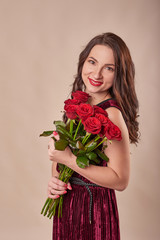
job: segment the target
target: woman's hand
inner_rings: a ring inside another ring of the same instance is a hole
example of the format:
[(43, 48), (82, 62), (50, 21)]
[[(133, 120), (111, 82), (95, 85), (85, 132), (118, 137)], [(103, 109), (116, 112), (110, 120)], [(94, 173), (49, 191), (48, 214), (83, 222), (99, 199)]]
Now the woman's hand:
[[(48, 145), (48, 151), (49, 159), (52, 161), (66, 165), (67, 165), (67, 162), (70, 161), (70, 160), (73, 155), (73, 154), (70, 149), (69, 147), (65, 147), (67, 148), (63, 151), (60, 151), (55, 149), (54, 140), (51, 138)], [(58, 141), (59, 139), (59, 137), (57, 133), (55, 132), (53, 132), (54, 136)]]
[(60, 180), (56, 177), (55, 176), (51, 178), (48, 184), (48, 190), (47, 188), (48, 197), (54, 199), (56, 199), (60, 197), (60, 195), (66, 194), (67, 193), (67, 189), (72, 190), (72, 188), (69, 182), (68, 184), (67, 184)]

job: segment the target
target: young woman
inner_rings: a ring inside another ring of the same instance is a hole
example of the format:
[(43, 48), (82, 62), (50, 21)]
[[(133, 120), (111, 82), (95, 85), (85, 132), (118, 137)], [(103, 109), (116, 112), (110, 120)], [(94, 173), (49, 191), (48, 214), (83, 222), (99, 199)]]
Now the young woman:
[[(105, 150), (105, 154), (109, 157), (109, 163), (102, 161), (99, 166), (91, 165), (83, 169), (79, 168), (76, 163), (76, 158), (68, 147), (63, 151), (57, 151), (54, 147), (54, 141), (51, 139), (49, 143), (49, 157), (53, 162), (52, 177), (49, 182), (48, 187), (48, 197), (55, 199), (61, 195), (65, 194), (63, 205), (63, 217), (59, 218), (55, 216), (53, 222), (53, 240), (119, 240), (120, 238), (118, 213), (115, 192), (114, 190), (122, 191), (127, 187), (130, 173), (130, 152), (129, 143), (138, 143), (138, 124), (137, 120), (138, 102), (135, 91), (134, 80), (135, 71), (129, 50), (123, 40), (113, 33), (107, 33), (97, 36), (92, 39), (81, 53), (79, 58), (78, 71), (73, 86), (72, 92), (79, 90), (84, 91), (90, 95), (89, 104), (93, 105), (97, 105), (106, 110), (111, 121), (120, 128), (122, 136), (122, 141), (113, 140)], [(79, 185), (75, 182), (66, 184), (58, 179), (58, 173), (56, 169), (57, 163), (62, 163), (74, 170), (75, 172), (73, 176), (79, 178), (83, 184)], [(85, 184), (87, 183), (93, 184), (88, 188)]]

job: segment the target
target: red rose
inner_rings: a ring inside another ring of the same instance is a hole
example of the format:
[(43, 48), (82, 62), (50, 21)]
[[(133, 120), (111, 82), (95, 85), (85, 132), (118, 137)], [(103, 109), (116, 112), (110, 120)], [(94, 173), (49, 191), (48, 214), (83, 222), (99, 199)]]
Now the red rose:
[(107, 118), (108, 114), (108, 113), (100, 107), (99, 107), (95, 105), (93, 106), (95, 115), (96, 113), (100, 113), (106, 116)]
[(67, 105), (76, 105), (80, 104), (80, 101), (75, 99), (69, 99), (64, 102), (66, 106)]
[(72, 93), (73, 99), (80, 101), (82, 103), (86, 103), (87, 102), (89, 97), (90, 97), (89, 94), (86, 93), (81, 91), (77, 91)]
[(114, 139), (120, 141), (122, 139), (121, 134), (121, 132), (119, 128), (109, 120), (107, 124), (104, 129), (104, 133), (107, 138), (111, 140)]
[(96, 113), (95, 116), (98, 120), (99, 118), (99, 122), (100, 121), (102, 125), (106, 125), (107, 124), (109, 119), (107, 119), (109, 118), (104, 115), (100, 113)]
[(65, 105), (64, 109), (66, 112), (66, 116), (71, 119), (77, 119), (77, 115), (76, 110), (77, 112), (78, 105)]
[(86, 119), (83, 123), (84, 124), (84, 128), (87, 132), (92, 134), (96, 134), (100, 133), (101, 129), (101, 122), (95, 117), (90, 117)]
[(81, 103), (77, 109), (77, 113), (80, 119), (82, 119), (82, 121), (86, 120), (88, 117), (93, 116), (94, 112), (93, 107), (89, 104)]

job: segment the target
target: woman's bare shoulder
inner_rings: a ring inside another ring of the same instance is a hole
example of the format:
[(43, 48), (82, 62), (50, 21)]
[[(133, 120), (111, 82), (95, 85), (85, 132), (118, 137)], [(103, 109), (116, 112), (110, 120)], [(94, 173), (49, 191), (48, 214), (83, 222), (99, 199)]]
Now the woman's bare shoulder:
[(124, 119), (121, 112), (118, 108), (114, 107), (110, 107), (106, 109), (106, 111), (108, 114), (109, 119), (115, 124), (118, 124), (125, 123)]

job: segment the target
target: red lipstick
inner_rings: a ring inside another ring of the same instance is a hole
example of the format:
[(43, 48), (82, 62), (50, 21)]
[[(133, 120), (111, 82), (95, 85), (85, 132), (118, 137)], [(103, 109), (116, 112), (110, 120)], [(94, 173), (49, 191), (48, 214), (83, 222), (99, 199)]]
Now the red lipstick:
[(100, 81), (96, 81), (90, 78), (88, 78), (91, 85), (95, 86), (99, 86), (103, 84), (104, 83)]

